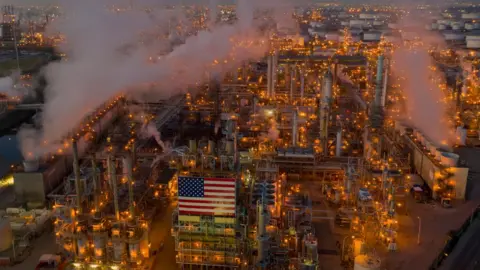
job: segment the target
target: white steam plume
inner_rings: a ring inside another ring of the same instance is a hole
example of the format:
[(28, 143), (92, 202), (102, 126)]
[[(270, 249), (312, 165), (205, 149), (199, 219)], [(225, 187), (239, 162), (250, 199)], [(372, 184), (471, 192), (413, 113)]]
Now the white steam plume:
[(279, 131), (277, 127), (277, 123), (273, 117), (270, 121), (270, 127), (268, 131), (267, 138), (273, 141), (274, 141), (278, 140), (279, 136)]
[(5, 95), (10, 96), (14, 85), (14, 81), (13, 78), (9, 77), (4, 77), (0, 78), (0, 93), (7, 94)]
[[(438, 145), (446, 146), (454, 142), (454, 138), (452, 130), (447, 121), (447, 111), (448, 105), (445, 100), (445, 96), (442, 90), (430, 79), (433, 74), (429, 67), (432, 63), (432, 59), (428, 53), (428, 43), (439, 40), (434, 40), (430, 37), (423, 39), (423, 35), (421, 35), (425, 45), (412, 48), (407, 48), (407, 46), (402, 46), (395, 51), (392, 58), (394, 62), (392, 66), (397, 75), (403, 75), (405, 78), (405, 82), (402, 86), (406, 97), (406, 107), (408, 120), (431, 140)], [(415, 32), (420, 33), (422, 30), (418, 27)]]
[[(45, 72), (48, 83), (43, 119), (43, 130), (39, 140), (56, 141), (62, 138), (79, 124), (84, 115), (92, 111), (107, 100), (121, 93), (136, 91), (145, 92), (145, 86), (155, 85), (154, 91), (157, 95), (166, 97), (184, 90), (189, 86), (195, 85), (204, 79), (202, 70), (208, 69), (217, 74), (230, 70), (246, 60), (263, 57), (267, 49), (264, 36), (260, 36), (252, 26), (253, 8), (249, 0), (240, 1), (238, 9), (251, 11), (240, 12), (239, 21), (236, 25), (219, 26), (208, 32), (201, 32), (197, 35), (187, 38), (185, 44), (177, 47), (169, 54), (155, 61), (148, 61), (152, 56), (156, 58), (159, 49), (165, 41), (154, 37), (145, 42), (139, 42), (142, 33), (156, 33), (161, 25), (156, 23), (143, 11), (127, 11), (118, 13), (107, 10), (103, 1), (93, 0), (59, 0), (66, 16), (58, 20), (50, 27), (49, 32), (61, 32), (65, 37), (66, 42), (59, 49), (67, 54), (68, 60), (47, 65)], [(169, 19), (168, 13), (164, 16), (156, 16), (156, 18)]]

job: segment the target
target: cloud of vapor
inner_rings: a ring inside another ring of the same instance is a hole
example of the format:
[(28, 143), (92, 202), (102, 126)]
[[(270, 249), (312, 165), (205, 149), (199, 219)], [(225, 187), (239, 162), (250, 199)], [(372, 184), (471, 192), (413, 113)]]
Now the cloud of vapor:
[(421, 28), (416, 28), (414, 31), (422, 37), (423, 45), (413, 47), (401, 46), (393, 53), (392, 58), (393, 62), (392, 67), (395, 73), (405, 78), (404, 84), (402, 85), (404, 93), (406, 97), (406, 113), (409, 121), (432, 141), (438, 145), (449, 145), (454, 142), (454, 136), (451, 128), (446, 120), (448, 108), (443, 91), (431, 79), (433, 74), (429, 67), (433, 63), (428, 51), (428, 44), (440, 41), (429, 36), (424, 40)]
[(12, 89), (14, 85), (14, 81), (13, 78), (9, 77), (3, 77), (1, 78), (0, 79), (0, 93), (3, 93), (9, 95), (9, 94)]
[(279, 132), (280, 133), (277, 127), (277, 123), (273, 117), (270, 121), (270, 127), (267, 134), (267, 138), (273, 141), (274, 141), (278, 140), (279, 136)]
[[(143, 39), (165, 29), (165, 25), (155, 21), (144, 11), (132, 10), (121, 12), (114, 12), (106, 9), (103, 1), (93, 0), (59, 0), (66, 16), (55, 21), (50, 27), (49, 32), (61, 32), (67, 41), (58, 48), (67, 54), (67, 60), (48, 65), (45, 69), (45, 75), (48, 82), (43, 118), (43, 129), (38, 136), (40, 141), (55, 141), (59, 140), (78, 125), (85, 115), (92, 111), (107, 100), (121, 93), (134, 93), (152, 91), (159, 97), (166, 97), (185, 91), (187, 87), (196, 85), (204, 80), (204, 70), (210, 70), (220, 75), (247, 60), (262, 57), (267, 49), (265, 39), (252, 26), (252, 16), (247, 12), (250, 0), (239, 1), (239, 10), (246, 10), (235, 25), (223, 25), (187, 38), (184, 44), (177, 47), (167, 55), (159, 56), (158, 51), (167, 42), (159, 36)], [(155, 18), (167, 20), (170, 16), (169, 11), (159, 10)]]

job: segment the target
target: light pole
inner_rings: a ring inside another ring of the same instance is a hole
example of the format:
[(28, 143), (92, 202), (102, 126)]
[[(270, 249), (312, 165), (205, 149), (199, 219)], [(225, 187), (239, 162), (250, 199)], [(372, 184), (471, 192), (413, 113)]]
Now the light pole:
[[(344, 254), (345, 244), (346, 239), (350, 236), (346, 235), (348, 236), (345, 236), (342, 242), (342, 250), (341, 255), (342, 255), (341, 259), (343, 262), (344, 258)], [(352, 239), (356, 238), (354, 237), (356, 236), (351, 236)]]
[(417, 241), (417, 245), (420, 245), (421, 233), (421, 219), (418, 215), (417, 218), (419, 222), (418, 225), (418, 230)]

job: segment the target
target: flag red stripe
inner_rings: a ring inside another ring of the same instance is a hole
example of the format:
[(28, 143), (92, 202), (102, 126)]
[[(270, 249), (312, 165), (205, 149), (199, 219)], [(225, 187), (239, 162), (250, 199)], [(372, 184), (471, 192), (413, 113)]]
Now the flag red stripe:
[(234, 182), (237, 180), (233, 178), (204, 178), (204, 181), (215, 181), (230, 182)]
[(201, 215), (199, 216), (208, 215), (221, 216), (225, 216), (232, 217), (236, 215), (234, 214), (222, 213), (208, 212), (204, 212), (186, 211), (179, 211), (179, 214), (182, 215)]
[[(180, 198), (179, 203), (183, 202), (190, 203), (221, 203), (223, 202), (220, 200), (195, 200), (181, 199)], [(227, 205), (233, 205), (236, 203), (234, 202), (229, 202), (223, 201), (224, 204)]]
[(233, 188), (236, 186), (225, 184), (210, 184), (206, 183), (205, 186), (206, 187), (222, 187)]
[(235, 195), (230, 195), (232, 196), (223, 195), (223, 194), (221, 195), (204, 195), (204, 198), (214, 198), (219, 199), (223, 198), (228, 199), (234, 199), (235, 197)]
[[(215, 212), (220, 212), (223, 210), (235, 210), (235, 206), (220, 206), (217, 207), (213, 206), (191, 205), (183, 205), (184, 208), (188, 208), (203, 209), (211, 209), (217, 211)], [(181, 202), (179, 206), (182, 207)]]

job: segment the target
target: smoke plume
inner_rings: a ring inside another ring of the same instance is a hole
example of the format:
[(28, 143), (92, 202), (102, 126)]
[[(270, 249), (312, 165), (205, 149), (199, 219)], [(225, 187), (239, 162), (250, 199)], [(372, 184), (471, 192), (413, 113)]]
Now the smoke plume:
[[(416, 27), (415, 32), (422, 37), (423, 44), (412, 47), (402, 46), (395, 50), (392, 58), (393, 62), (392, 66), (396, 74), (404, 77), (403, 91), (406, 96), (406, 113), (409, 121), (432, 141), (438, 145), (450, 145), (453, 141), (452, 131), (447, 121), (447, 105), (444, 93), (431, 79), (433, 74), (429, 67), (433, 63), (428, 51), (428, 45), (433, 42), (438, 42), (439, 40), (427, 35), (423, 35), (420, 27)], [(428, 36), (428, 38), (423, 38), (424, 36)]]
[(13, 78), (9, 77), (4, 77), (0, 78), (0, 93), (5, 94), (10, 97), (14, 84)]
[(270, 121), (270, 127), (268, 131), (267, 138), (273, 141), (274, 141), (278, 140), (279, 136), (279, 131), (277, 127), (277, 123), (273, 117)]

